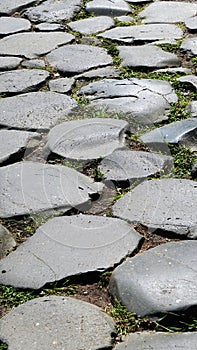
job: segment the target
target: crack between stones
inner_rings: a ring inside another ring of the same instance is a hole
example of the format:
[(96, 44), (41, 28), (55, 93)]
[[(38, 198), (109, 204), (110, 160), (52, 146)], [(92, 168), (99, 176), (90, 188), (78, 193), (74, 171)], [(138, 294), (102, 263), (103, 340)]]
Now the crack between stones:
[(46, 263), (43, 259), (39, 257), (34, 253), (31, 251), (31, 253), (35, 258), (43, 263), (43, 265), (47, 266), (52, 273), (53, 273), (55, 281), (57, 278), (57, 276), (55, 272), (50, 265)]

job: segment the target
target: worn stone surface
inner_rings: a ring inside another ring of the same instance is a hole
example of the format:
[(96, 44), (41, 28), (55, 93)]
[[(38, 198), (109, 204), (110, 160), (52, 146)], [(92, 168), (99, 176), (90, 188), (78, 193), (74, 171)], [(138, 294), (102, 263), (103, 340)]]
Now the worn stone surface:
[(49, 89), (52, 91), (56, 92), (65, 93), (71, 90), (73, 83), (74, 85), (75, 79), (73, 78), (60, 78), (58, 79), (50, 80), (49, 85)]
[(1, 323), (1, 338), (8, 343), (10, 348), (35, 350), (38, 346), (44, 350), (53, 350), (54, 348), (58, 350), (68, 349), (73, 350), (83, 350), (90, 349), (97, 350), (107, 348), (111, 348), (112, 344), (112, 340), (111, 335), (114, 331), (115, 326), (113, 320), (96, 306), (73, 298), (58, 296), (50, 296), (36, 299), (29, 301), (13, 310), (7, 315), (2, 318)]
[(197, 91), (197, 76), (193, 75), (186, 75), (188, 76), (184, 76), (177, 79), (178, 81), (183, 82), (189, 83), (195, 87)]
[(60, 120), (65, 120), (68, 114), (77, 104), (74, 100), (67, 96), (53, 92), (34, 92), (11, 97), (0, 99), (0, 124), (4, 126), (12, 127), (22, 129), (48, 129), (55, 125)]
[(33, 0), (5, 0), (7, 1), (1, 0), (0, 5), (0, 14), (3, 14), (10, 15), (17, 11), (19, 11), (25, 7), (29, 6), (30, 5), (35, 3), (37, 1)]
[(111, 181), (119, 182), (128, 180), (131, 184), (145, 179), (149, 176), (153, 175), (157, 173), (168, 173), (173, 167), (174, 162), (172, 157), (161, 155), (154, 153), (138, 151), (124, 150), (116, 150), (110, 155), (102, 160), (99, 166), (99, 170), (103, 175), (103, 180), (107, 183)]
[(151, 249), (128, 260), (115, 269), (111, 276), (110, 285), (110, 290), (113, 296), (119, 300), (122, 304), (126, 306), (128, 310), (142, 316), (149, 315), (154, 315), (163, 312), (182, 312), (196, 307), (196, 290), (197, 286), (196, 277), (197, 270), (196, 269), (197, 258), (196, 257), (197, 241), (185, 240), (187, 241), (166, 243)]
[(6, 256), (9, 252), (13, 250), (13, 249), (16, 245), (16, 242), (9, 231), (4, 227), (0, 224), (0, 259), (1, 259)]
[(83, 2), (80, 0), (71, 0), (73, 1), (67, 0), (48, 0), (35, 7), (33, 7), (25, 11), (25, 16), (26, 16), (33, 22), (47, 22), (51, 23), (55, 22), (59, 22), (71, 19), (74, 15), (76, 13), (80, 10), (80, 4)]
[(143, 45), (139, 46), (118, 46), (117, 48), (119, 51), (119, 56), (120, 56), (122, 60), (121, 65), (124, 67), (148, 67), (152, 68), (159, 67), (157, 68), (166, 67), (175, 67), (180, 65), (180, 62), (178, 58), (175, 54), (167, 52), (158, 47), (151, 45)]
[(70, 159), (87, 160), (95, 159), (109, 155), (116, 149), (125, 147), (125, 138), (126, 136), (125, 131), (129, 129), (129, 125), (126, 121), (115, 119), (93, 118), (95, 119), (88, 119), (66, 122), (56, 126), (49, 132), (47, 146), (50, 151), (57, 154)]
[(113, 207), (113, 214), (118, 217), (125, 219), (133, 223), (140, 223), (148, 227), (149, 231), (160, 230), (165, 234), (171, 235), (175, 234), (180, 236), (184, 235), (190, 238), (197, 238), (197, 231), (193, 233), (193, 227), (196, 227), (197, 223), (196, 212), (197, 192), (196, 187), (196, 182), (194, 181), (183, 179), (161, 179), (163, 180), (151, 181), (146, 181), (140, 184), (130, 192), (129, 192), (116, 202)]
[(7, 55), (24, 56), (27, 58), (36, 58), (51, 51), (60, 45), (65, 44), (70, 42), (74, 37), (73, 35), (61, 32), (53, 32), (49, 33), (43, 32), (33, 32), (29, 33), (20, 33), (11, 35), (0, 40), (0, 51), (2, 55)]
[(50, 31), (54, 31), (63, 30), (64, 28), (64, 26), (58, 23), (49, 23), (45, 22), (47, 23), (42, 23), (35, 25), (35, 29), (41, 31), (45, 31), (49, 32)]
[(182, 144), (189, 145), (193, 148), (197, 148), (197, 140), (196, 136), (197, 132), (197, 118), (190, 118), (175, 122), (159, 128), (154, 129), (150, 132), (146, 133), (139, 138), (144, 143), (151, 149), (155, 151), (164, 151), (168, 147), (166, 143), (175, 144)]
[(23, 31), (27, 31), (31, 28), (31, 24), (28, 20), (19, 18), (9, 17), (0, 17), (0, 35), (6, 35)]
[(19, 70), (11, 71), (0, 73), (0, 93), (22, 93), (26, 92), (35, 91), (40, 85), (46, 81), (50, 74), (46, 71), (45, 70), (33, 69), (21, 69)]
[(124, 15), (120, 16), (113, 18), (117, 20), (120, 22), (129, 23), (133, 21), (135, 19), (131, 16), (127, 15)]
[(188, 58), (189, 58), (197, 55), (197, 37), (192, 37), (194, 38), (189, 38), (184, 40), (181, 45), (180, 48), (184, 53), (185, 51)]
[(191, 102), (187, 105), (187, 109), (191, 115), (193, 117), (197, 117), (197, 101), (193, 101)]
[(83, 209), (90, 205), (90, 195), (101, 192), (102, 188), (102, 184), (96, 183), (90, 178), (70, 168), (61, 166), (37, 163), (29, 162), (21, 162), (12, 165), (0, 168), (1, 180), (1, 192), (0, 217), (11, 217), (21, 215), (30, 215), (34, 213), (40, 213), (44, 211), (54, 210), (57, 216), (59, 210), (67, 211), (74, 207)]
[(0, 163), (1, 163), (7, 160), (12, 156), (20, 151), (24, 150), (27, 148), (32, 148), (34, 144), (37, 141), (35, 141), (39, 136), (39, 134), (37, 133), (23, 131), (9, 130), (2, 129), (1, 131), (0, 129)]
[(191, 69), (187, 68), (179, 67), (171, 68), (171, 67), (169, 68), (164, 68), (155, 70), (155, 72), (161, 72), (176, 73), (189, 74), (193, 74), (192, 73)]
[(138, 14), (138, 16), (143, 18), (146, 17), (143, 20), (144, 23), (170, 23), (185, 22), (186, 19), (192, 16), (196, 15), (197, 8), (197, 4), (184, 1), (157, 1), (151, 4)]
[(84, 71), (88, 70), (92, 68), (105, 66), (111, 64), (112, 64), (112, 59), (107, 53), (105, 49), (89, 45), (76, 44), (74, 45), (67, 45), (59, 48), (55, 50), (46, 56), (46, 59), (49, 64), (64, 73), (80, 73)]
[(22, 59), (15, 57), (0, 57), (0, 70), (5, 70), (16, 69), (19, 65), (21, 63)]
[(121, 70), (120, 69), (109, 66), (107, 67), (99, 68), (90, 70), (86, 72), (80, 74), (74, 77), (77, 78), (95, 78), (99, 77), (100, 78), (104, 78), (119, 77), (119, 75), (121, 72)]
[(110, 28), (114, 25), (114, 21), (111, 17), (107, 16), (100, 16), (96, 17), (79, 20), (74, 22), (71, 22), (68, 24), (71, 29), (75, 31), (79, 32), (83, 34), (91, 34), (100, 32), (106, 30)]
[(197, 15), (189, 18), (185, 21), (185, 26), (186, 24), (187, 29), (189, 29), (189, 31), (196, 32), (197, 30)]
[(144, 332), (139, 333), (133, 333), (128, 335), (126, 342), (121, 343), (115, 346), (114, 350), (125, 350), (125, 346), (129, 350), (141, 350), (143, 346), (148, 348), (146, 349), (158, 350), (158, 349), (162, 350), (166, 349), (177, 350), (177, 348), (182, 348), (185, 350), (195, 350), (196, 346), (197, 338), (197, 332), (173, 333), (168, 332), (164, 333), (154, 332)]
[(178, 27), (173, 24), (148, 24), (146, 25), (136, 25), (123, 27), (119, 27), (113, 28), (108, 30), (103, 33), (98, 34), (99, 37), (101, 37), (125, 43), (133, 43), (141, 41), (142, 42), (147, 41), (152, 42), (150, 41), (169, 39), (167, 40), (174, 39), (181, 39), (183, 35), (183, 31)]
[(91, 215), (81, 215), (74, 216), (67, 216), (51, 219), (39, 228), (33, 236), (16, 250), (0, 262), (0, 271), (7, 271), (1, 275), (1, 283), (24, 288), (38, 289), (45, 285), (46, 283), (56, 281), (66, 277), (78, 274), (96, 271), (103, 271), (113, 266), (118, 263), (127, 255), (132, 253), (137, 247), (142, 237), (124, 221), (117, 219)]
[(83, 95), (91, 101), (91, 105), (97, 108), (106, 108), (109, 112), (114, 111), (128, 114), (136, 118), (139, 118), (140, 122), (144, 124), (148, 124), (167, 119), (168, 112), (170, 107), (169, 102), (177, 102), (177, 97), (171, 85), (166, 81), (143, 79), (137, 79), (133, 78), (131, 79), (124, 79), (120, 80), (112, 79), (105, 79), (91, 83), (81, 88), (78, 95)]
[(94, 0), (89, 2), (86, 4), (86, 9), (89, 13), (93, 13), (97, 15), (102, 15), (109, 16), (107, 15), (113, 16), (117, 16), (126, 14), (132, 12), (131, 9), (131, 8), (127, 3), (126, 1), (122, 0), (102, 0), (96, 1), (98, 0)]
[(39, 59), (34, 59), (30, 60), (24, 60), (21, 65), (22, 65), (22, 67), (33, 69), (36, 68), (36, 69), (39, 68), (39, 69), (47, 67), (46, 66), (46, 65), (44, 61), (45, 60)]

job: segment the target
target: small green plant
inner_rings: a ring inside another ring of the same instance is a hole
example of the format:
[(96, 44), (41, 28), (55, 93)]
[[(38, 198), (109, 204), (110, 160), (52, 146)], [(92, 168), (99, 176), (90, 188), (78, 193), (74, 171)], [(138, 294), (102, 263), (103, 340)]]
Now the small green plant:
[(4, 350), (8, 349), (8, 345), (4, 343), (3, 344), (0, 340), (0, 350)]
[(195, 152), (191, 151), (192, 150), (188, 147), (181, 145), (170, 145), (171, 144), (168, 145), (171, 151), (171, 154), (174, 158), (174, 168), (171, 174), (173, 176), (180, 178), (188, 178), (192, 175), (191, 174), (192, 167), (195, 162), (196, 158)]
[(29, 300), (33, 299), (39, 296), (30, 291), (21, 291), (16, 289), (16, 288), (9, 286), (2, 286), (4, 285), (0, 286), (0, 305), (6, 309), (7, 310), (9, 310), (22, 304), (23, 303), (27, 302)]

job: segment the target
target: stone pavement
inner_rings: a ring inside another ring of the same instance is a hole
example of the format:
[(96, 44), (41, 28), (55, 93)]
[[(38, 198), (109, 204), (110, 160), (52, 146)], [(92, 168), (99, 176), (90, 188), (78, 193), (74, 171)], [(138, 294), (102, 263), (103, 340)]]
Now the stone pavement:
[[(196, 165), (180, 178), (176, 178), (174, 168), (177, 164), (171, 147), (189, 147), (195, 161), (197, 148), (197, 101), (196, 97), (197, 81), (196, 73), (197, 61), (197, 4), (193, 1), (101, 0), (0, 0), (0, 164), (0, 282), (2, 286), (10, 286), (19, 290), (36, 291), (40, 296), (6, 312), (0, 320), (0, 350), (5, 349), (4, 342), (10, 350), (75, 350), (121, 349), (136, 350), (197, 349), (197, 332), (138, 332), (129, 334), (119, 345), (114, 340), (117, 332), (116, 321), (103, 310), (92, 304), (63, 295), (43, 295), (42, 289), (49, 283), (65, 281), (65, 278), (76, 278), (113, 270), (108, 287), (109, 293), (132, 313), (155, 319), (164, 313), (188, 313), (196, 318), (197, 296), (197, 259), (196, 255), (197, 221), (196, 211), (197, 201)], [(147, 248), (148, 237), (160, 237), (160, 242)], [(17, 236), (18, 225), (23, 220), (22, 238)], [(29, 227), (24, 225), (28, 219), (35, 224), (29, 234)]]

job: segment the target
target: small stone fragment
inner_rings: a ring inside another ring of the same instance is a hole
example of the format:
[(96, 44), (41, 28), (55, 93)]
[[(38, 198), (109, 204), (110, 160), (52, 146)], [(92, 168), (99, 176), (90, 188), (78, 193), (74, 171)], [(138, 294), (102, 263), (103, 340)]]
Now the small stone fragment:
[(184, 76), (177, 79), (178, 81), (183, 82), (189, 83), (196, 88), (197, 91), (197, 76), (193, 75), (186, 75), (188, 76)]
[(54, 31), (63, 30), (64, 28), (64, 26), (58, 23), (41, 23), (35, 26), (35, 28), (36, 30), (49, 32), (50, 31)]
[(180, 48), (182, 51), (186, 53), (187, 57), (190, 58), (197, 55), (197, 37), (192, 37), (194, 38), (189, 38), (184, 40), (181, 45)]
[(131, 8), (126, 1), (122, 0), (102, 0), (96, 1), (98, 0), (92, 0), (94, 1), (90, 1), (86, 4), (86, 8), (87, 12), (97, 14), (95, 15), (113, 16), (126, 15), (124, 14), (130, 13), (132, 12)]
[(110, 28), (114, 25), (114, 21), (111, 17), (105, 16), (99, 16), (97, 17), (89, 18), (80, 20), (73, 22), (71, 22), (67, 25), (73, 30), (79, 32), (83, 34), (91, 34), (100, 32), (106, 30)]
[(0, 259), (4, 258), (9, 252), (13, 250), (13, 249), (16, 245), (16, 243), (10, 232), (4, 227), (1, 224), (0, 227)]
[(44, 350), (61, 350), (65, 349), (74, 350), (81, 350), (92, 349), (97, 350), (112, 347), (112, 338), (111, 336), (114, 331), (115, 326), (112, 318), (102, 311), (97, 306), (73, 298), (58, 296), (47, 296), (29, 301), (15, 308), (0, 320), (1, 336), (9, 346), (9, 348), (35, 350), (37, 348)]
[(23, 61), (21, 65), (22, 65), (22, 67), (33, 69), (36, 69), (34, 68), (39, 69), (37, 68), (41, 69), (46, 67), (46, 65), (44, 61), (45, 60), (39, 59), (33, 59), (31, 60), (27, 60)]
[(13, 57), (0, 57), (0, 70), (5, 71), (3, 70), (7, 70), (16, 69), (18, 67), (22, 60), (21, 58)]
[(197, 117), (197, 101), (194, 101), (190, 102), (187, 106), (187, 108), (186, 108), (189, 113), (190, 113), (191, 117)]
[(185, 23), (186, 26), (188, 30), (192, 32), (196, 32), (197, 30), (197, 15), (192, 17), (191, 17), (186, 20)]
[(96, 77), (102, 78), (106, 78), (119, 77), (120, 73), (121, 75), (121, 71), (120, 69), (109, 66), (107, 67), (99, 68), (91, 70), (88, 71), (80, 74), (74, 77), (77, 78), (98, 78)]
[(50, 92), (51, 91), (62, 93), (65, 93), (70, 91), (72, 87), (73, 83), (74, 85), (75, 79), (73, 78), (60, 78), (58, 79), (50, 80), (49, 85)]

